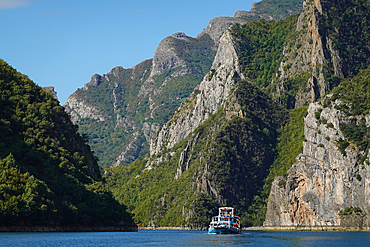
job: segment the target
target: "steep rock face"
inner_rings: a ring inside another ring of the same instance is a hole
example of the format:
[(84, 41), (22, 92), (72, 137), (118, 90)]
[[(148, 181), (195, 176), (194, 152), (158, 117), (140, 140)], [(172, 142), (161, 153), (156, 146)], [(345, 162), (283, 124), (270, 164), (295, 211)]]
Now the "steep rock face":
[[(286, 115), (284, 110), (278, 106), (256, 87), (244, 80), (238, 80), (226, 100), (219, 108), (215, 114), (210, 114), (210, 116), (184, 139), (171, 148), (152, 156), (146, 155), (123, 168), (112, 168), (105, 174), (108, 184), (112, 184), (115, 196), (136, 205), (132, 212), (136, 215), (136, 219), (142, 221), (144, 225), (153, 226), (160, 226), (183, 223), (194, 227), (202, 227), (209, 223), (208, 218), (219, 205), (233, 204), (241, 213), (245, 212), (249, 206), (261, 183), (274, 154), (274, 140), (277, 135), (276, 130), (284, 121), (277, 120)], [(182, 209), (182, 214), (177, 213)]]
[(217, 53), (210, 71), (205, 76), (203, 80), (193, 93), (189, 101), (182, 105), (176, 112), (173, 118), (163, 126), (160, 132), (151, 140), (150, 149), (150, 154), (153, 155), (158, 153), (163, 148), (171, 148), (178, 142), (183, 139), (212, 114), (216, 112), (220, 106), (224, 104), (235, 82), (235, 78), (243, 78), (240, 68), (237, 55), (235, 49), (232, 38), (229, 32), (225, 32), (220, 40)]
[[(183, 58), (179, 55), (178, 48), (180, 46), (179, 40), (186, 41), (184, 42), (188, 44), (195, 41), (195, 39), (188, 36), (184, 33), (176, 33), (167, 37), (161, 41), (157, 48), (153, 59), (153, 63), (151, 68), (151, 72), (149, 77), (143, 84), (138, 95), (140, 97), (144, 97), (151, 94), (157, 94), (161, 92), (166, 85), (171, 79), (176, 77), (194, 73), (194, 72), (187, 68), (187, 65)], [(174, 69), (180, 67), (180, 71), (173, 73), (165, 78), (162, 84), (159, 88), (155, 84), (155, 77), (160, 75), (169, 70)], [(154, 108), (154, 105), (150, 107)]]
[(216, 17), (209, 22), (209, 25), (196, 37), (201, 37), (206, 34), (208, 34), (215, 43), (215, 46), (217, 49), (217, 45), (222, 35), (227, 29), (230, 25), (233, 25), (237, 23), (242, 24), (246, 23), (248, 21), (240, 17)]
[(152, 68), (151, 73), (151, 77), (161, 74), (167, 70), (181, 66), (186, 66), (185, 62), (181, 59), (179, 57), (174, 47), (174, 42), (176, 42), (176, 39), (181, 39), (187, 41), (191, 38), (182, 33), (176, 33), (172, 35), (167, 37), (161, 41), (156, 50), (154, 55)]
[(64, 106), (66, 111), (70, 114), (71, 118), (71, 120), (74, 124), (78, 123), (81, 119), (85, 118), (89, 118), (94, 119), (98, 121), (103, 121), (105, 120), (104, 116), (99, 112), (101, 111), (92, 105), (87, 103), (82, 99), (79, 99), (79, 98), (75, 93), (68, 97), (68, 98)]
[(324, 75), (329, 71), (333, 71), (333, 74), (339, 77), (343, 77), (342, 66), (338, 51), (333, 49), (333, 43), (328, 37), (320, 22), (321, 17), (327, 14), (323, 12), (320, 0), (315, 0), (313, 3), (309, 1), (304, 1), (303, 6), (303, 10), (298, 18), (297, 27), (297, 31), (299, 35), (296, 41), (291, 42), (284, 50), (284, 57), (279, 67), (276, 90), (278, 95), (282, 97), (287, 91), (292, 90), (289, 85), (290, 78), (308, 77), (303, 85), (298, 90), (294, 99), (288, 99), (287, 102), (281, 102), (292, 108), (296, 108), (312, 102), (322, 97), (334, 87), (327, 80)]
[[(359, 157), (365, 153), (359, 151), (355, 145), (349, 145), (345, 150), (340, 151), (340, 142), (345, 139), (339, 127), (340, 123), (349, 123), (353, 117), (348, 117), (342, 112), (334, 108), (324, 108), (318, 103), (312, 103), (309, 108), (304, 127), (306, 140), (303, 144), (303, 153), (296, 158), (296, 162), (288, 171), (288, 175), (286, 180), (280, 176), (276, 177), (273, 183), (267, 207), (265, 226), (336, 226), (343, 225), (339, 212), (348, 207), (358, 207), (365, 211), (370, 210), (370, 169), (368, 165), (359, 163)], [(369, 126), (370, 117), (366, 115), (366, 125)], [(336, 104), (340, 103), (337, 99)]]

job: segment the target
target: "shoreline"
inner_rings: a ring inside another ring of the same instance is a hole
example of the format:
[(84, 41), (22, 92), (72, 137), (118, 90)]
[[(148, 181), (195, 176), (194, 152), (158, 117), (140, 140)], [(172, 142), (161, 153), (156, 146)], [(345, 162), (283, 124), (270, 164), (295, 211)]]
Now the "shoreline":
[(196, 231), (206, 231), (206, 229), (195, 228), (187, 227), (138, 227), (138, 230), (158, 230), (162, 231), (163, 229), (163, 231), (168, 230), (178, 230), (181, 231), (179, 230), (193, 231), (191, 230)]
[(133, 225), (131, 226), (76, 226), (0, 226), (0, 232), (137, 232), (138, 230), (137, 225)]
[[(161, 231), (167, 231), (171, 230), (180, 231), (206, 231), (208, 230), (203, 228), (181, 227), (148, 227), (134, 226), (92, 226), (91, 227), (85, 226), (0, 226), (0, 232), (138, 232), (138, 230)], [(296, 231), (337, 232), (370, 232), (370, 227), (352, 227), (330, 226), (261, 226), (259, 227), (243, 227), (241, 231)]]
[[(330, 226), (270, 226), (272, 227), (266, 226), (262, 226), (260, 227), (244, 227), (243, 226), (242, 231), (303, 231), (332, 232), (370, 232), (370, 227), (352, 227)], [(194, 228), (188, 227), (138, 227), (138, 230), (150, 230), (155, 231), (176, 230), (199, 231), (206, 231), (207, 229)]]
[(242, 230), (247, 231), (312, 231), (331, 232), (362, 232), (360, 231), (366, 232), (370, 232), (370, 227), (354, 227), (334, 226), (263, 226), (259, 227), (248, 227), (242, 228)]

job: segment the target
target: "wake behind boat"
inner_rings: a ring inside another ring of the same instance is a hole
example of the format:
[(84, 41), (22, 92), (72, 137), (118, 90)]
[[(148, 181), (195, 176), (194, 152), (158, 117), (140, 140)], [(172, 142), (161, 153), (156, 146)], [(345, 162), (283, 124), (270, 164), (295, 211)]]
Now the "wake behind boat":
[(219, 215), (217, 216), (212, 217), (212, 221), (211, 221), (208, 229), (208, 233), (215, 234), (240, 234), (241, 232), (240, 223), (240, 219), (238, 216), (234, 216), (234, 208), (230, 207), (220, 207), (219, 210)]

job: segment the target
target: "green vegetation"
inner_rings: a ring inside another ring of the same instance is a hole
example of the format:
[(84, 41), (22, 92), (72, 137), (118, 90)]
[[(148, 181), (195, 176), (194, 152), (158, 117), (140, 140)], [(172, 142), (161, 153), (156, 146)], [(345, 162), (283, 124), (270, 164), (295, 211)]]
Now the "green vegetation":
[(276, 149), (276, 157), (273, 162), (267, 173), (268, 174), (263, 181), (263, 187), (259, 190), (259, 194), (254, 197), (250, 207), (249, 206), (247, 213), (242, 218), (246, 221), (245, 225), (261, 226), (265, 218), (267, 203), (272, 183), (277, 175), (284, 177), (279, 184), (280, 188), (285, 186), (288, 169), (295, 163), (295, 158), (303, 151), (304, 133), (304, 118), (307, 114), (307, 107), (302, 107), (289, 111), (289, 122), (280, 129), (280, 133), (277, 139), (278, 143)]
[[(332, 91), (332, 95), (324, 99), (324, 105), (329, 106), (333, 106), (337, 109), (343, 111), (348, 116), (356, 117), (351, 120), (348, 124), (342, 123), (340, 125), (340, 129), (347, 140), (338, 140), (339, 148), (343, 155), (346, 155), (345, 149), (350, 145), (349, 141), (356, 145), (360, 151), (366, 152), (360, 160), (360, 164), (364, 162), (367, 156), (370, 145), (370, 128), (366, 126), (366, 119), (362, 116), (368, 115), (370, 111), (370, 95), (365, 92), (370, 92), (370, 85), (369, 81), (370, 77), (370, 68), (360, 71), (359, 74), (351, 79), (346, 79), (341, 82), (341, 84)], [(338, 105), (333, 105), (338, 98), (342, 102)]]
[[(272, 83), (280, 74), (278, 69), (284, 57), (284, 49), (292, 47), (299, 34), (296, 30), (298, 15), (294, 15), (279, 21), (267, 21), (263, 19), (247, 23), (242, 26), (238, 25), (233, 26), (232, 33), (236, 41), (237, 47), (237, 51), (244, 75), (254, 84), (270, 95), (276, 98), (276, 83)], [(307, 92), (307, 82), (313, 72), (309, 72), (300, 74), (293, 77), (289, 77), (284, 83), (284, 90), (280, 90), (279, 102), (289, 108), (294, 108), (295, 104), (295, 99), (298, 92)], [(283, 67), (285, 72), (290, 69), (292, 65), (288, 64)]]
[(341, 218), (341, 226), (356, 227), (363, 227), (367, 225), (365, 219), (366, 215), (367, 217), (367, 213), (366, 211), (364, 212), (361, 208), (357, 207), (354, 207), (350, 206), (352, 207), (347, 207), (340, 211), (339, 214)]
[(364, 0), (352, 0), (344, 1), (339, 4), (329, 0), (321, 0), (322, 8), (328, 13), (320, 18), (322, 18), (323, 27), (328, 34), (329, 38), (333, 40), (333, 48), (339, 51), (343, 66), (343, 69), (345, 73), (345, 77), (352, 77), (358, 74), (362, 70), (367, 68), (370, 63), (370, 5), (368, 1)]
[[(286, 185), (287, 172), (303, 149), (304, 135), (303, 122), (307, 112), (307, 107), (290, 110), (288, 124), (284, 118), (285, 110), (276, 108), (270, 99), (276, 92), (276, 84), (272, 83), (278, 74), (278, 69), (282, 61), (284, 49), (298, 49), (303, 46), (295, 41), (299, 34), (295, 31), (298, 16), (292, 16), (281, 21), (272, 21), (258, 20), (242, 26), (236, 25), (230, 30), (236, 41), (237, 51), (242, 68), (248, 82), (239, 81), (233, 93), (242, 109), (244, 118), (233, 116), (227, 120), (225, 112), (229, 109), (221, 109), (213, 115), (184, 140), (171, 149), (155, 157), (147, 156), (125, 167), (113, 168), (106, 178), (118, 200), (128, 205), (136, 221), (144, 224), (204, 226), (223, 199), (222, 203), (235, 206), (242, 217), (244, 226), (261, 225), (265, 218), (267, 202), (273, 180), (278, 175), (283, 176), (278, 185), (282, 188)], [(333, 49), (338, 49), (343, 62), (345, 76), (353, 79), (344, 80), (335, 75), (331, 65), (324, 64), (325, 78), (330, 89), (340, 84), (323, 103), (323, 107), (329, 107), (337, 98), (343, 103), (335, 107), (358, 119), (340, 127), (346, 138), (338, 142), (339, 149), (345, 156), (345, 149), (350, 145), (355, 144), (365, 151), (369, 149), (370, 132), (366, 127), (362, 117), (370, 112), (369, 95), (361, 92), (369, 92), (368, 71), (361, 71), (370, 64), (368, 60), (368, 3), (353, 0), (345, 3), (341, 9), (332, 7), (333, 3), (323, 1), (323, 9), (330, 9), (322, 20), (323, 30), (334, 42)], [(306, 85), (312, 71), (309, 73), (301, 73), (284, 81), (285, 93), (280, 95), (279, 103), (293, 109), (297, 92), (307, 93)], [(190, 149), (187, 153), (184, 161), (189, 169), (182, 169), (181, 178), (174, 179), (179, 166), (181, 153), (188, 145)], [(330, 128), (335, 127), (320, 116), (322, 109), (314, 114), (318, 122)], [(285, 71), (291, 69), (291, 64), (284, 66)], [(212, 70), (209, 79), (217, 75)], [(154, 164), (151, 170), (146, 168), (150, 164)], [(362, 180), (361, 176), (355, 176), (358, 181)], [(341, 24), (335, 19), (338, 14)], [(266, 92), (269, 96), (264, 95), (261, 91)], [(359, 23), (352, 21), (351, 16)], [(360, 71), (359, 77), (354, 77)]]
[(366, 69), (361, 71), (358, 75), (351, 79), (342, 80), (341, 84), (332, 91), (332, 96), (324, 100), (324, 103), (329, 106), (337, 99), (341, 100), (342, 104), (335, 106), (338, 109), (345, 112), (348, 116), (356, 116), (365, 115), (369, 113), (370, 109), (370, 95), (364, 92), (370, 92), (370, 85), (369, 81), (370, 77), (370, 67)]
[[(261, 16), (265, 15), (273, 17), (274, 20), (277, 20), (282, 19), (289, 16), (293, 14), (293, 15), (299, 13), (302, 8), (303, 1), (301, 0), (264, 0), (266, 1), (261, 1), (254, 3), (254, 10)], [(246, 18), (251, 21), (255, 19), (255, 17)]]
[[(144, 115), (148, 107), (148, 97), (140, 98), (137, 97), (142, 83), (139, 79), (146, 80), (149, 76), (149, 72), (151, 65), (151, 60), (143, 62), (136, 66), (134, 77), (132, 69), (123, 69), (116, 73), (112, 72), (106, 75), (110, 81), (104, 80), (97, 86), (91, 87), (87, 90), (80, 89), (76, 91), (77, 96), (96, 108), (99, 109), (105, 120), (103, 121), (96, 121), (95, 119), (85, 118), (81, 119), (78, 123), (80, 133), (84, 133), (88, 136), (91, 147), (99, 159), (99, 166), (106, 167), (112, 165), (123, 150), (124, 143), (131, 143), (139, 148), (132, 150), (126, 154), (132, 162), (137, 157), (144, 155), (148, 151), (148, 147), (140, 145), (145, 139), (145, 135), (139, 135), (135, 140), (132, 134), (136, 131), (131, 127), (135, 124), (138, 128), (142, 128), (142, 122), (146, 116)], [(116, 112), (114, 106), (115, 100), (113, 96), (113, 90), (117, 98), (116, 107)]]
[(281, 61), (283, 57), (283, 50), (288, 41), (294, 40), (296, 35), (295, 28), (298, 16), (297, 15), (278, 21), (267, 21), (263, 19), (247, 23), (241, 26), (236, 24), (232, 28), (232, 35), (234, 36), (237, 43), (237, 51), (241, 65), (243, 69), (243, 73), (256, 85), (261, 88), (269, 87), (278, 70)]
[(53, 96), (34, 84), (28, 77), (19, 73), (5, 62), (0, 59), (0, 219), (1, 225), (57, 225), (110, 226), (117, 225), (121, 221), (130, 222), (131, 218), (125, 207), (117, 203), (102, 182), (100, 172), (95, 158), (92, 154), (85, 138), (77, 133), (77, 126), (73, 125), (63, 108)]
[(340, 211), (339, 215), (342, 216), (354, 214), (362, 214), (363, 212), (359, 207), (355, 207), (355, 208), (351, 206), (352, 207), (346, 207), (344, 210)]
[[(286, 184), (287, 172), (303, 149), (304, 135), (303, 122), (307, 112), (307, 106), (288, 111), (269, 98), (278, 97), (275, 80), (279, 74), (278, 69), (283, 59), (284, 48), (290, 52), (302, 47), (297, 38), (296, 26), (298, 15), (279, 21), (260, 20), (232, 27), (231, 32), (235, 39), (237, 51), (246, 81), (239, 80), (229, 97), (237, 100), (244, 117), (227, 115), (235, 110), (231, 101), (199, 126), (196, 130), (174, 147), (156, 156), (142, 155), (148, 151), (145, 135), (133, 139), (134, 128), (141, 129), (145, 123), (164, 124), (200, 81), (202, 76), (208, 72), (214, 53), (211, 49), (211, 40), (205, 36), (203, 41), (192, 39), (188, 41), (173, 38), (173, 46), (179, 56), (194, 73), (183, 76), (175, 76), (182, 68), (171, 69), (156, 77), (149, 87), (155, 88), (156, 92), (149, 100), (148, 95), (139, 93), (144, 81), (148, 78), (151, 61), (144, 63), (135, 70), (140, 76), (132, 77), (133, 70), (122, 70), (118, 76), (108, 73), (109, 81), (105, 80), (98, 87), (77, 91), (78, 95), (106, 113), (106, 120), (101, 122), (85, 119), (80, 122), (80, 132), (88, 134), (102, 167), (108, 167), (122, 150), (121, 145), (131, 143), (140, 147), (131, 153), (129, 161), (135, 161), (124, 166), (106, 169), (104, 177), (115, 198), (122, 204), (128, 205), (128, 211), (132, 213), (135, 221), (143, 225), (170, 226), (188, 225), (201, 228), (208, 224), (211, 216), (217, 213), (217, 207), (221, 205), (233, 205), (242, 217), (243, 226), (262, 225), (265, 218), (267, 202), (272, 183), (276, 176), (283, 176), (278, 185), (282, 189)], [(345, 76), (353, 79), (342, 79), (335, 75), (331, 64), (323, 64), (324, 75), (329, 90), (339, 85), (323, 102), (323, 107), (331, 107), (337, 98), (342, 102), (336, 108), (355, 118), (352, 122), (339, 126), (346, 138), (338, 141), (339, 150), (346, 156), (345, 149), (354, 144), (365, 153), (359, 162), (363, 163), (370, 147), (370, 131), (363, 116), (369, 114), (370, 106), (369, 85), (370, 69), (366, 69), (370, 63), (369, 2), (364, 0), (351, 0), (340, 4), (325, 0), (321, 0), (325, 13), (320, 18), (320, 34), (327, 35), (333, 42), (333, 49), (339, 51)], [(278, 103), (293, 109), (297, 93), (307, 93), (307, 82), (313, 71), (304, 71), (285, 80)], [(302, 1), (282, 1), (273, 0), (256, 3), (255, 7), (281, 5), (298, 6)], [(318, 123), (326, 124), (329, 129), (334, 125), (321, 117), (321, 109), (314, 113)], [(12, 168), (11, 172), (16, 173), (18, 168), (12, 165), (12, 155), (2, 162)], [(31, 187), (32, 175), (26, 175), (19, 182)], [(121, 100), (114, 110), (113, 89)], [(117, 125), (116, 114), (124, 117), (125, 126)], [(273, 17), (283, 15), (280, 9), (272, 7)], [(358, 209), (345, 209), (341, 215), (357, 213)], [(288, 63), (283, 69), (288, 72), (294, 66)], [(52, 209), (54, 205), (51, 200), (43, 203)], [(38, 186), (47, 192), (49, 184)], [(218, 75), (212, 70), (208, 79)], [(355, 174), (356, 180), (362, 181), (361, 175)], [(156, 107), (152, 113), (150, 106), (154, 103)]]
[[(280, 131), (279, 138), (277, 132), (280, 128), (272, 123), (282, 122), (278, 115), (267, 117), (263, 114), (270, 109), (265, 105), (258, 108), (250, 107), (258, 105), (252, 103), (260, 91), (252, 88), (251, 83), (273, 96), (276, 85), (271, 83), (275, 77), (283, 57), (283, 47), (291, 47), (297, 37), (296, 28), (297, 16), (292, 16), (281, 21), (272, 21), (258, 20), (242, 26), (238, 25), (233, 26), (231, 33), (236, 38), (237, 50), (244, 73), (251, 84), (243, 82), (239, 83), (234, 93), (238, 95), (238, 101), (243, 108), (246, 118), (233, 117), (226, 122), (221, 111), (204, 123), (190, 136), (194, 137), (199, 135), (196, 147), (197, 152), (190, 152), (191, 160), (189, 164), (189, 170), (183, 173), (182, 177), (174, 182), (167, 180), (167, 188), (179, 189), (174, 183), (179, 183), (189, 172), (185, 186), (194, 190), (194, 180), (199, 181), (202, 190), (198, 189), (196, 198), (188, 194), (179, 201), (174, 192), (162, 191), (152, 198), (151, 202), (146, 201), (146, 206), (150, 206), (154, 213), (160, 208), (160, 214), (146, 214), (144, 218), (156, 219), (156, 224), (165, 215), (169, 215), (174, 205), (158, 202), (166, 195), (170, 195), (171, 201), (181, 202), (182, 208), (177, 207), (178, 212), (189, 212), (198, 205), (202, 205), (206, 212), (199, 212), (191, 211), (195, 218), (205, 219), (211, 209), (216, 206), (214, 194), (208, 190), (204, 191), (201, 179), (206, 179), (222, 195), (229, 192), (229, 196), (224, 197), (226, 203), (233, 204), (242, 215), (243, 225), (262, 225), (265, 217), (267, 200), (270, 192), (272, 182), (277, 175), (284, 176), (278, 186), (285, 187), (287, 171), (295, 161), (298, 154), (302, 152), (304, 140), (303, 121), (304, 117), (307, 113), (307, 107), (290, 110), (289, 121)], [(283, 82), (288, 92), (280, 97), (280, 103), (292, 108), (297, 92), (306, 92), (305, 86), (312, 73), (302, 73)], [(176, 152), (166, 163), (173, 162), (172, 174), (169, 178), (174, 177), (178, 163), (178, 158), (173, 161), (174, 157), (180, 157), (180, 153), (191, 139), (188, 138), (167, 152)], [(325, 73), (331, 88), (339, 84), (341, 79), (333, 75), (333, 71), (326, 69)], [(343, 153), (349, 143), (344, 140), (338, 144)], [(319, 110), (315, 115), (319, 122), (326, 124), (325, 120), (321, 118)], [(134, 215), (136, 221), (147, 223), (140, 218), (138, 210)], [(130, 205), (134, 212), (136, 198), (130, 202), (122, 201)], [(178, 224), (188, 223), (184, 213), (181, 220), (177, 220)], [(204, 170), (206, 166), (209, 174), (200, 176), (199, 170)], [(197, 160), (197, 170), (192, 166), (193, 158)], [(113, 170), (115, 174), (108, 179), (115, 182), (114, 176), (118, 176), (117, 171)], [(123, 192), (114, 191), (114, 195), (118, 198)], [(144, 172), (155, 173), (159, 168)], [(243, 187), (239, 185), (240, 181), (245, 181)], [(284, 69), (288, 71), (291, 65), (287, 65)], [(139, 166), (143, 169), (147, 161)], [(159, 163), (157, 167), (162, 167), (163, 163)], [(186, 195), (180, 189), (179, 194)], [(212, 72), (209, 79), (216, 74)], [(359, 101), (366, 102), (362, 97)], [(328, 127), (334, 127), (329, 122)], [(202, 222), (192, 222), (198, 225)], [(361, 104), (358, 108), (364, 109)], [(296, 44), (298, 49), (301, 44)], [(285, 111), (277, 111), (281, 114)], [(212, 139), (212, 142), (204, 141)], [(253, 95), (251, 100), (249, 94)]]
[[(150, 94), (140, 94), (143, 84), (149, 78), (152, 61), (148, 60), (143, 62), (132, 69), (116, 69), (105, 76), (110, 80), (103, 79), (100, 84), (87, 90), (81, 89), (76, 92), (77, 96), (101, 111), (105, 120), (100, 122), (89, 118), (81, 119), (78, 123), (80, 127), (80, 133), (87, 133), (91, 146), (99, 160), (99, 165), (103, 168), (111, 166), (130, 143), (133, 148), (126, 152), (126, 163), (132, 162), (137, 158), (146, 154), (149, 150), (147, 138), (141, 130), (145, 123), (163, 125), (200, 82), (211, 66), (215, 53), (213, 49), (213, 41), (207, 34), (198, 39), (190, 38), (186, 40), (169, 37), (172, 46), (178, 55), (185, 63), (187, 68), (190, 72), (180, 76), (176, 74), (185, 68), (181, 67), (170, 69), (155, 77), (153, 85), (144, 85)], [(115, 104), (114, 92), (117, 100)], [(134, 132), (139, 133), (138, 137)]]
[[(163, 161), (155, 162), (152, 169), (144, 169), (148, 164), (148, 155), (124, 167), (118, 167), (107, 170), (105, 177), (116, 199), (127, 205), (136, 222), (144, 225), (153, 224), (160, 226), (172, 225), (177, 226), (186, 224), (195, 227), (205, 227), (209, 222), (209, 217), (217, 212), (217, 208), (220, 204), (219, 199), (223, 198), (224, 203), (234, 205), (241, 214), (249, 208), (252, 199), (263, 185), (262, 181), (273, 158), (278, 126), (284, 125), (287, 111), (273, 103), (269, 98), (256, 87), (245, 81), (239, 81), (235, 90), (234, 94), (242, 108), (244, 118), (236, 117), (226, 118), (225, 110), (221, 109), (198, 127), (193, 133), (170, 150), (165, 151), (157, 157), (152, 157), (151, 161), (158, 159)], [(183, 171), (179, 179), (174, 179), (178, 167), (181, 153), (189, 145), (184, 162)], [(212, 187), (218, 193), (210, 193), (208, 186)]]

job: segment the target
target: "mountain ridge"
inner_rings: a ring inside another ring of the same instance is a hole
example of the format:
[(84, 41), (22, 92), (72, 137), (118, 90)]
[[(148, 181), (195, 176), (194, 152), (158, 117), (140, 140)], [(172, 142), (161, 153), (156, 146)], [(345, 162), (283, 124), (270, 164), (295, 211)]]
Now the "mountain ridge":
[[(284, 214), (289, 215), (294, 224), (315, 224), (320, 221), (314, 218), (328, 216), (358, 212), (357, 207), (364, 213), (367, 209), (358, 204), (350, 204), (353, 209), (340, 207), (334, 211), (318, 211), (311, 205), (316, 205), (321, 195), (314, 196), (315, 190), (320, 191), (325, 185), (304, 173), (311, 167), (294, 166), (290, 168), (297, 156), (308, 149), (321, 151), (330, 141), (323, 137), (314, 141), (315, 137), (304, 139), (303, 118), (316, 118), (327, 129), (331, 129), (329, 120), (313, 113), (315, 102), (320, 99), (327, 102), (324, 96), (339, 85), (362, 67), (370, 64), (364, 56), (368, 48), (368, 41), (364, 39), (363, 53), (353, 54), (354, 59), (348, 54), (352, 48), (339, 46), (341, 36), (335, 36), (331, 31), (336, 28), (330, 24), (337, 13), (336, 4), (324, 1), (305, 1), (301, 14), (277, 21), (256, 20), (245, 25), (235, 25), (222, 35), (220, 41), (229, 36), (227, 48), (233, 55), (231, 60), (239, 64), (244, 79), (235, 78), (232, 85), (227, 85), (228, 79), (237, 66), (226, 59), (214, 64), (200, 85), (190, 96), (157, 134), (162, 140), (152, 148), (150, 153), (126, 166), (107, 169), (106, 178), (116, 198), (122, 202), (127, 203), (136, 221), (149, 226), (177, 226), (206, 227), (210, 216), (216, 212), (218, 206), (232, 204), (242, 216), (244, 226), (263, 225), (266, 215), (280, 215), (279, 206)], [(342, 7), (351, 14), (362, 13), (355, 17), (366, 22), (370, 15), (364, 1), (354, 0)], [(201, 120), (192, 132), (172, 127), (173, 122), (181, 124), (184, 119), (197, 118), (196, 114), (208, 117)], [(212, 93), (205, 94), (206, 83), (214, 93), (218, 86), (229, 93), (221, 105), (212, 101)], [(357, 24), (350, 19), (338, 26), (351, 41), (354, 34), (363, 31), (366, 38), (367, 31), (359, 26), (352, 26), (352, 33), (344, 26)], [(267, 203), (271, 191), (277, 191), (285, 185), (289, 194), (271, 206)], [(362, 142), (360, 130), (353, 124), (346, 128), (346, 133), (355, 132), (352, 138), (366, 149), (367, 139)], [(198, 94), (202, 100), (209, 100), (214, 109), (195, 112)], [(359, 67), (350, 67), (350, 72), (345, 72), (348, 59), (360, 60)], [(361, 172), (358, 177), (355, 173), (347, 173), (353, 181), (363, 181), (368, 176)], [(345, 152), (350, 145), (349, 139), (338, 141), (339, 149)], [(307, 195), (302, 192), (309, 188), (306, 182), (319, 185)], [(275, 114), (265, 114), (270, 108), (279, 106)], [(285, 206), (291, 198), (294, 202), (288, 212)], [(222, 57), (221, 45), (215, 58)], [(312, 167), (321, 166), (312, 158)], [(264, 94), (265, 101), (256, 96)], [(217, 72), (218, 66), (226, 70)], [(318, 174), (322, 182), (326, 178)], [(311, 129), (319, 134), (314, 125)], [(352, 107), (340, 106), (344, 110)], [(288, 147), (293, 143), (299, 147)], [(278, 122), (283, 128), (275, 127)], [(296, 176), (307, 177), (301, 180)], [(155, 136), (153, 141), (158, 143)]]
[[(71, 115), (74, 123), (78, 123), (82, 132), (88, 134), (93, 148), (100, 160), (99, 164), (104, 167), (123, 165), (133, 161), (148, 152), (150, 147), (150, 139), (175, 111), (201, 81), (204, 76), (210, 69), (218, 46), (219, 38), (229, 25), (237, 23), (242, 24), (254, 18), (262, 18), (262, 12), (267, 13), (272, 10), (264, 10), (263, 3), (273, 7), (278, 4), (276, 0), (265, 0), (255, 4), (252, 10), (253, 15), (249, 16), (249, 12), (238, 13), (233, 17), (217, 17), (210, 21), (209, 25), (195, 38), (189, 37), (182, 33), (176, 33), (167, 37), (161, 41), (152, 60), (147, 60), (145, 69), (138, 65), (131, 68), (136, 71), (143, 69), (140, 73), (144, 76), (142, 81), (127, 74), (114, 79), (109, 77), (111, 72), (103, 76), (94, 75), (84, 87), (85, 91), (79, 90), (72, 94), (64, 106)], [(113, 94), (116, 84), (118, 89), (124, 90), (126, 94), (137, 94), (139, 99), (128, 98), (123, 94)], [(105, 88), (100, 93), (90, 86), (107, 87), (103, 84), (111, 84), (110, 94)], [(291, 6), (292, 11), (285, 12), (285, 16), (293, 13), (298, 10), (296, 2), (301, 2), (297, 0)], [(141, 85), (138, 95), (136, 89), (123, 86), (128, 83)], [(93, 130), (105, 128), (111, 129), (102, 135)], [(113, 110), (116, 117), (110, 119), (105, 115)], [(119, 127), (122, 120), (130, 129)], [(98, 103), (96, 99), (91, 101), (92, 97), (101, 98)], [(111, 109), (117, 100), (116, 108)], [(142, 115), (141, 119), (133, 116)], [(112, 149), (111, 145), (118, 146)], [(104, 100), (102, 93), (106, 95)], [(112, 142), (116, 144), (107, 144)]]

